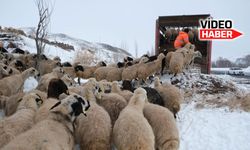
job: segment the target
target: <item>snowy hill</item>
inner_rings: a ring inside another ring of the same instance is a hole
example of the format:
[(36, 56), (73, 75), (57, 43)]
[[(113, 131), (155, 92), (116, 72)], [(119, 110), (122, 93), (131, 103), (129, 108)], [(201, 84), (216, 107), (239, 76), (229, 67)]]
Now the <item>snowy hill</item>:
[[(72, 62), (78, 53), (86, 53), (92, 55), (97, 60), (95, 61), (105, 60), (107, 63), (114, 62), (121, 60), (126, 56), (131, 56), (131, 54), (122, 49), (103, 43), (93, 43), (83, 40), (71, 37), (65, 34), (60, 33), (58, 34), (49, 34), (45, 42), (47, 43), (45, 51), (45, 54), (52, 58), (52, 57), (59, 56), (62, 60), (63, 62), (66, 61)], [(35, 35), (35, 28), (21, 28), (17, 29), (11, 28), (5, 28), (4, 30), (0, 30), (0, 34), (6, 34), (12, 38), (7, 39), (1, 36), (0, 41), (4, 41), (4, 43), (5, 47), (6, 47), (9, 41), (13, 41), (14, 43), (18, 45), (19, 48), (30, 51), (31, 53), (35, 53), (36, 51), (35, 43), (34, 39)]]

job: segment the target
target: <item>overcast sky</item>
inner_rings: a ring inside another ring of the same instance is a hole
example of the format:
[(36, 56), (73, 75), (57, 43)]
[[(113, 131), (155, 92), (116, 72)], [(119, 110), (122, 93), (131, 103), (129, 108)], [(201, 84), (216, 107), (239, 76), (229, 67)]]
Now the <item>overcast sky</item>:
[[(155, 29), (155, 22), (158, 16), (177, 15), (206, 14), (210, 14), (216, 19), (226, 18), (231, 19), (234, 21), (233, 27), (245, 34), (239, 38), (232, 41), (213, 41), (212, 58), (214, 60), (220, 56), (228, 58), (232, 60), (250, 53), (250, 49), (248, 45), (250, 42), (250, 18), (249, 16), (250, 0), (209, 0), (205, 1), (191, 0), (187, 1), (175, 0), (94, 0), (55, 0), (54, 10), (51, 19), (50, 32), (55, 33), (64, 33), (74, 37), (93, 42), (101, 42), (110, 44), (119, 47), (123, 44), (126, 43), (130, 53), (134, 54), (135, 42), (137, 42), (139, 51), (139, 55), (141, 55), (154, 47)], [(0, 25), (4, 26), (23, 27), (27, 27), (36, 26), (38, 19), (38, 14), (34, 0), (1, 0), (0, 19)]]

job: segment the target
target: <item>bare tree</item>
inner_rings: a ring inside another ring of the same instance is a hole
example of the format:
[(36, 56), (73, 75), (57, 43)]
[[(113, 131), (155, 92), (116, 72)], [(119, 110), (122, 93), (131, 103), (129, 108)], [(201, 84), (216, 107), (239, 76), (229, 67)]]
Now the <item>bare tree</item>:
[(43, 54), (46, 45), (45, 40), (45, 39), (48, 33), (48, 26), (50, 22), (50, 17), (53, 9), (52, 8), (54, 7), (50, 7), (51, 5), (44, 0), (36, 0), (35, 2), (38, 9), (39, 15), (39, 20), (36, 31), (35, 39), (37, 51), (38, 59), (40, 59), (41, 54)]

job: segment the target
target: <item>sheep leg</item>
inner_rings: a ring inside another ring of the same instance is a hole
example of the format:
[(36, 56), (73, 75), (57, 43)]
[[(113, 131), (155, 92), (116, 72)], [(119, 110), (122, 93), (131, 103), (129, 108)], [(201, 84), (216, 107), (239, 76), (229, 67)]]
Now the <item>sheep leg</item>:
[(81, 85), (80, 81), (80, 77), (78, 77), (78, 84)]

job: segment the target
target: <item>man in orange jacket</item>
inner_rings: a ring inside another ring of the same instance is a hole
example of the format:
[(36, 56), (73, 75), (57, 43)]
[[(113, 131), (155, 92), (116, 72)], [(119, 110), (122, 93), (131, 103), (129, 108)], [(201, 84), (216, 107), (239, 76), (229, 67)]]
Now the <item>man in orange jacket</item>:
[(189, 30), (190, 29), (186, 28), (184, 30), (179, 32), (179, 34), (176, 38), (174, 42), (174, 46), (176, 50), (177, 49), (184, 47), (186, 44), (190, 43), (189, 40), (188, 34)]

